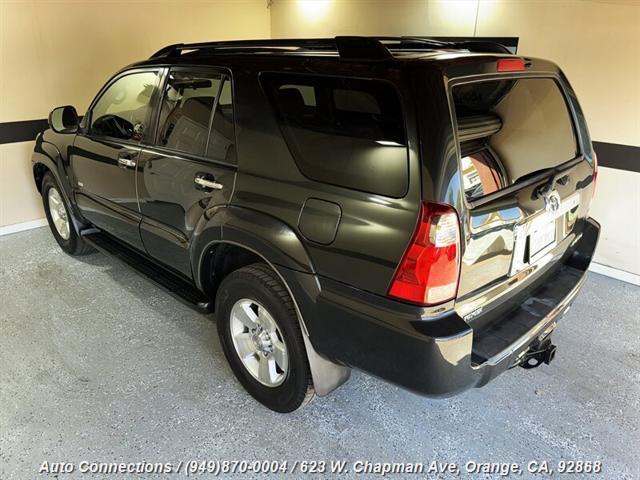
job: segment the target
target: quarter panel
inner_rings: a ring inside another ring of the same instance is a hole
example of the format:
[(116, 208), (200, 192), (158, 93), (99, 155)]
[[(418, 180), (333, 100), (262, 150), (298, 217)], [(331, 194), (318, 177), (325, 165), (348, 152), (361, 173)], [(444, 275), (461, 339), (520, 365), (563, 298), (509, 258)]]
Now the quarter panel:
[(405, 198), (392, 198), (322, 183), (308, 179), (300, 172), (284, 139), (273, 110), (258, 82), (260, 68), (259, 61), (254, 71), (234, 72), (236, 95), (236, 110), (238, 122), (238, 163), (239, 171), (232, 204), (261, 212), (278, 219), (299, 237), (303, 238), (298, 225), (302, 208), (309, 197), (340, 205), (341, 217), (334, 240), (329, 246), (306, 239), (302, 240), (318, 273), (384, 296), (417, 222), (420, 199), (420, 167), (418, 153), (417, 128), (413, 103), (407, 95), (409, 87), (406, 70), (359, 64), (350, 72), (345, 64), (331, 70), (321, 61), (308, 65), (307, 72), (378, 78), (390, 81), (398, 87), (405, 116), (409, 148), (409, 188)]

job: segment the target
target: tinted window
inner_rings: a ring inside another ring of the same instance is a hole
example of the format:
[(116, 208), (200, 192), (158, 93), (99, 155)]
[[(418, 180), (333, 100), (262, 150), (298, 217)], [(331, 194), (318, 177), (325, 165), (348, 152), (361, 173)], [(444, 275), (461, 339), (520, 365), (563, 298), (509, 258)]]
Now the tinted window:
[(150, 106), (152, 98), (157, 90), (158, 72), (142, 72), (125, 75), (112, 83), (101, 96), (92, 109), (90, 130), (94, 134), (128, 140), (139, 141), (148, 127), (151, 117), (151, 110)]
[(229, 162), (235, 162), (235, 143), (231, 81), (226, 77), (223, 82), (212, 123), (207, 149), (205, 153), (206, 156), (217, 160)]
[(300, 75), (267, 75), (264, 79), (270, 97), (276, 108), (283, 133), (299, 167), (305, 176), (318, 181), (387, 196), (400, 197), (406, 193), (408, 182), (408, 157), (403, 115), (398, 95), (391, 84), (379, 81)]
[(473, 199), (511, 185), (536, 172), (557, 166), (574, 158), (577, 154), (577, 144), (573, 128), (573, 122), (564, 97), (557, 83), (553, 79), (536, 78), (526, 79), (477, 82), (454, 87), (453, 91), (458, 127), (458, 137), (461, 143), (463, 172), (468, 172), (463, 178), (468, 197)]
[[(221, 74), (210, 72), (171, 71), (164, 91), (159, 120), (158, 145), (186, 153), (202, 156), (208, 155), (216, 159), (225, 160), (233, 144), (233, 121), (230, 82)], [(217, 114), (211, 118), (214, 106)]]
[(489, 148), (482, 146), (479, 148), (472, 148), (467, 152), (463, 152), (461, 164), (463, 185), (465, 193), (469, 199), (476, 199), (483, 196), (497, 191), (504, 187), (504, 180), (499, 167), (494, 156)]

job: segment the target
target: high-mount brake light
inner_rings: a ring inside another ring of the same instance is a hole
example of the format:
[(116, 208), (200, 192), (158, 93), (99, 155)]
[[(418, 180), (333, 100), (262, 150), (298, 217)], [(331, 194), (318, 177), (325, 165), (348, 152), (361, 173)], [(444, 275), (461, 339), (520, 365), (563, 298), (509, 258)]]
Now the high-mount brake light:
[(458, 216), (454, 208), (448, 205), (423, 202), (421, 206), (420, 219), (412, 239), (398, 267), (387, 296), (426, 306), (438, 304), (455, 298), (457, 292), (460, 266), (460, 230)]
[(504, 58), (497, 61), (497, 71), (501, 72), (524, 71), (526, 67), (524, 60), (520, 58)]

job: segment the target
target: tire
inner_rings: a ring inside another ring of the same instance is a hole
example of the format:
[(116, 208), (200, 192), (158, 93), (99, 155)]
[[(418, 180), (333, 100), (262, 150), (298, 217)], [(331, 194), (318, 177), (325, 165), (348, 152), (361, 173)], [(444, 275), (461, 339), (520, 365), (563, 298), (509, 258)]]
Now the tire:
[[(66, 201), (61, 189), (56, 180), (50, 172), (44, 175), (41, 189), (44, 209), (49, 226), (55, 239), (63, 251), (73, 256), (77, 256), (84, 255), (94, 250), (78, 235), (71, 215), (69, 206)], [(60, 229), (60, 225), (66, 222), (66, 229)], [(59, 219), (64, 219), (61, 223)], [(58, 226), (55, 225), (58, 220)]]
[[(265, 263), (257, 263), (232, 272), (223, 280), (216, 297), (217, 329), (224, 353), (237, 379), (254, 398), (270, 409), (282, 413), (291, 412), (308, 403), (314, 395), (310, 371), (300, 325), (293, 302), (277, 274)], [(282, 354), (284, 344), (286, 355)], [(266, 369), (263, 362), (271, 367)], [(239, 352), (243, 352), (244, 361)]]

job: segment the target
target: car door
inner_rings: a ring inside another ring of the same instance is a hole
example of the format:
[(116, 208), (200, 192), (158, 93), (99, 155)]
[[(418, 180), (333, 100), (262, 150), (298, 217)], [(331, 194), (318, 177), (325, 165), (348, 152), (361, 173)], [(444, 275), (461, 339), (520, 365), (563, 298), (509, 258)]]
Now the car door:
[(74, 181), (76, 202), (85, 217), (98, 227), (142, 251), (143, 247), (139, 233), (140, 213), (136, 195), (135, 170), (140, 150), (140, 143), (146, 136), (151, 134), (152, 104), (157, 101), (159, 85), (162, 69), (138, 70), (125, 71), (113, 78), (96, 97), (83, 122), (84, 127), (75, 139), (70, 158)]
[(137, 179), (138, 197), (142, 218), (140, 226), (140, 234), (147, 252), (150, 256), (188, 277), (192, 276), (189, 253), (190, 242), (194, 230), (204, 211), (214, 206), (228, 203), (232, 194), (236, 171), (235, 141), (231, 77), (225, 70), (176, 67), (170, 69), (163, 86), (161, 100), (158, 110), (156, 135), (153, 144), (143, 146), (137, 164)]

